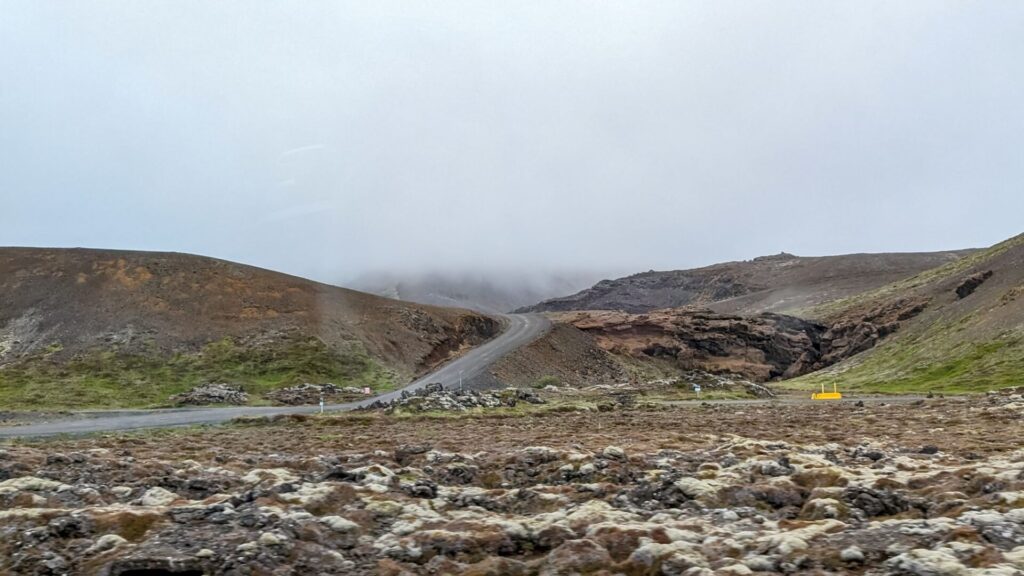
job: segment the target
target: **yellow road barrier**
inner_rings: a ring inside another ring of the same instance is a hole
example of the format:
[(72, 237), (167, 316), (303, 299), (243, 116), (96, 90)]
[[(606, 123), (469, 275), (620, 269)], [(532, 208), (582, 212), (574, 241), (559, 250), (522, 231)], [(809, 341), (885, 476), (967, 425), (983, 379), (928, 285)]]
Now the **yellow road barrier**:
[(838, 400), (842, 399), (842, 394), (838, 392), (836, 384), (834, 383), (832, 392), (826, 392), (823, 383), (820, 393), (812, 393), (811, 400)]

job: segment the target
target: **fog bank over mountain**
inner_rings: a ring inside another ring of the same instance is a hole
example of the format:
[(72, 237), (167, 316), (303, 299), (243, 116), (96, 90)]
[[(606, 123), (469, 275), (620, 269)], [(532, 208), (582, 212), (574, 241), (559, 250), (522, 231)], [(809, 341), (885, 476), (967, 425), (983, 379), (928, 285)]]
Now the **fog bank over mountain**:
[(363, 275), (345, 284), (355, 289), (401, 300), (444, 306), (464, 307), (487, 313), (499, 313), (508, 312), (552, 298), (568, 295), (589, 287), (598, 281), (616, 275), (593, 272), (550, 271), (530, 269), (519, 271), (504, 270), (480, 271), (446, 271), (400, 273), (396, 272), (378, 272)]

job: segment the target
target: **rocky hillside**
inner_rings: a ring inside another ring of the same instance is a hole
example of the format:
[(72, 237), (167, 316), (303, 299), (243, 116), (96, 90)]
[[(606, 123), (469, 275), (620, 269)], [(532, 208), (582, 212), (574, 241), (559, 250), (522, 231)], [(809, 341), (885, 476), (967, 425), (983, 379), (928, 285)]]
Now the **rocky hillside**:
[(577, 388), (595, 385), (620, 383), (630, 380), (629, 364), (621, 362), (622, 358), (611, 353), (600, 346), (592, 335), (564, 322), (556, 322), (551, 331), (540, 338), (502, 358), (492, 367), (493, 385), (503, 384), (519, 386), (541, 386), (549, 384)]
[(557, 321), (568, 324), (592, 336), (597, 344), (615, 358), (662, 362), (675, 369), (739, 374), (754, 381), (799, 378), (787, 386), (808, 388), (836, 382), (847, 388), (884, 392), (979, 391), (1020, 385), (1020, 374), (1024, 373), (1024, 234), (983, 251), (978, 251), (938, 267), (877, 289), (802, 310), (805, 319), (771, 313), (732, 314), (690, 307), (658, 310), (640, 314), (612, 311), (582, 311), (551, 314)]
[(925, 253), (862, 254), (820, 257), (801, 257), (785, 254), (757, 258), (750, 261), (724, 263), (692, 270), (646, 272), (614, 280), (605, 280), (575, 295), (545, 301), (523, 310), (539, 312), (583, 310), (619, 310), (632, 313), (641, 313), (657, 309), (696, 306), (732, 314), (770, 312), (794, 314), (808, 308), (864, 292), (948, 263), (972, 252), (972, 250)]
[(797, 381), (799, 385), (815, 386), (836, 381), (848, 387), (886, 391), (943, 390), (983, 390), (1019, 385), (1024, 371), (1024, 234), (941, 267), (860, 295), (808, 310), (807, 314), (827, 323), (831, 328), (824, 337), (856, 346), (867, 351), (818, 374)]
[(197, 383), (211, 380), (239, 383), (253, 391), (306, 381), (385, 387), (405, 381), (470, 346), (490, 338), (499, 328), (497, 321), (476, 313), (400, 302), (239, 264), (186, 254), (73, 249), (4, 248), (0, 250), (0, 398), (6, 406), (117, 406), (159, 403)]
[(585, 272), (569, 272), (551, 273), (524, 271), (508, 272), (464, 271), (458, 272), (408, 273), (382, 272), (365, 275), (348, 284), (359, 290), (399, 300), (442, 306), (469, 308), (487, 313), (504, 313), (550, 298), (576, 292), (591, 285), (602, 276)]

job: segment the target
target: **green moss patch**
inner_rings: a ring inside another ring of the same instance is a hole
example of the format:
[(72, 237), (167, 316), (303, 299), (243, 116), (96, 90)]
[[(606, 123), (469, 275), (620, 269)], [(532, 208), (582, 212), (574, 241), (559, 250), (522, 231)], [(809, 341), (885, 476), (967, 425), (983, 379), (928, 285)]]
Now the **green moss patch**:
[(843, 390), (885, 393), (925, 393), (930, 391), (951, 393), (980, 392), (1024, 385), (1024, 335), (1008, 334), (994, 340), (981, 343), (964, 343), (957, 346), (944, 347), (942, 338), (926, 338), (905, 342), (895, 342), (868, 352), (858, 361), (839, 370), (825, 370), (786, 383), (786, 387), (815, 390), (824, 384), (828, 387), (834, 382)]

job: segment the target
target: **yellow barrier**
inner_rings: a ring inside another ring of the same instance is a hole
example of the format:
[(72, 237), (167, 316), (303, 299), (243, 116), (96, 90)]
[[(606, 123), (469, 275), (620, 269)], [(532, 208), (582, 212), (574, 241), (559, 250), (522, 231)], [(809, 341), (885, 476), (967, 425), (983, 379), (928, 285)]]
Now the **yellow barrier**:
[(842, 394), (838, 392), (836, 385), (837, 384), (833, 384), (833, 392), (825, 392), (824, 385), (822, 383), (822, 388), (820, 393), (812, 393), (811, 400), (838, 400), (842, 399)]

